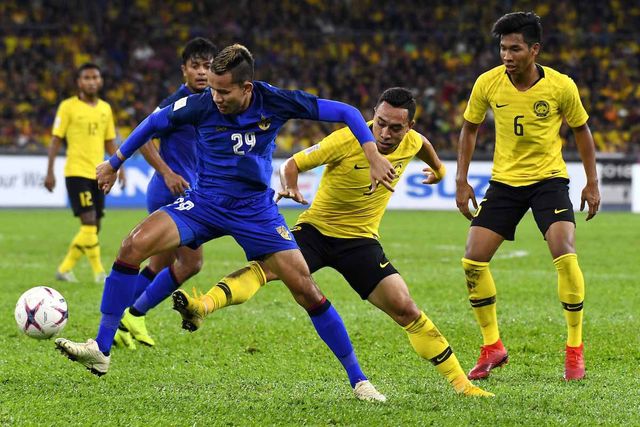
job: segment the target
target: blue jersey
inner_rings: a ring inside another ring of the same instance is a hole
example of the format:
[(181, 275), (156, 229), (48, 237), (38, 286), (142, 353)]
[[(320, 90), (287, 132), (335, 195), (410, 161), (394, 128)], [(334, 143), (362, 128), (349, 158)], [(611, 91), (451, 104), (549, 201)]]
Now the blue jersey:
[[(195, 188), (197, 162), (196, 145), (197, 133), (193, 125), (183, 125), (176, 128), (157, 133), (152, 137), (160, 139), (159, 155), (173, 171), (183, 177), (189, 184), (191, 188)], [(156, 171), (148, 184), (146, 199), (148, 212), (153, 212), (162, 206), (170, 204), (176, 199), (177, 195), (173, 195), (166, 185), (163, 177)], [(177, 100), (193, 94), (185, 84), (160, 103), (158, 110), (170, 105)]]
[[(197, 134), (195, 128), (190, 125), (184, 125), (169, 131), (159, 133), (153, 136), (160, 139), (160, 144), (159, 151), (161, 157), (170, 168), (177, 174), (182, 176), (190, 185), (193, 189), (196, 179), (196, 171), (197, 163), (196, 144)], [(171, 95), (162, 101), (159, 105), (160, 109), (172, 104), (179, 99), (183, 98), (192, 94), (192, 93), (184, 83), (182, 86)]]
[(254, 86), (251, 103), (248, 109), (239, 114), (227, 115), (221, 114), (214, 102), (210, 89), (174, 102), (168, 117), (173, 127), (187, 124), (195, 127), (197, 133), (198, 171), (198, 191), (204, 194), (220, 194), (240, 198), (253, 197), (269, 188), (272, 171), (272, 155), (275, 148), (275, 138), (280, 128), (290, 119), (305, 119), (318, 120), (318, 102), (315, 96), (302, 91), (293, 91), (281, 89), (259, 81), (253, 81)]

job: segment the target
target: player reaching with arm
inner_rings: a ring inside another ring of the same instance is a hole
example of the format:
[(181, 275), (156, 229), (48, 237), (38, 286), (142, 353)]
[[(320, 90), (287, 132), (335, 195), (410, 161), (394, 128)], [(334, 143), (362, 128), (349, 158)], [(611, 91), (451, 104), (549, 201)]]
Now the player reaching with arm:
[[(530, 207), (538, 227), (547, 242), (558, 276), (558, 295), (563, 308), (568, 330), (564, 376), (565, 380), (579, 380), (585, 376), (582, 335), (583, 304), (585, 293), (584, 279), (578, 263), (575, 247), (575, 217), (568, 191), (568, 173), (561, 154), (562, 144), (559, 131), (564, 117), (573, 131), (586, 174), (587, 183), (582, 192), (581, 210), (588, 204), (587, 221), (596, 215), (600, 201), (596, 171), (594, 143), (587, 122), (588, 116), (581, 103), (576, 85), (568, 76), (535, 63), (541, 47), (542, 28), (539, 17), (532, 12), (517, 12), (504, 15), (494, 24), (492, 32), (500, 41), (500, 53), (503, 64), (481, 75), (475, 83), (464, 116), (464, 122), (460, 137), (456, 183), (456, 203), (462, 214), (472, 221), (462, 262), (466, 277), (469, 299), (483, 336), (483, 344), (477, 364), (468, 374), (471, 379), (486, 378), (492, 369), (508, 362), (508, 354), (500, 338), (496, 312), (496, 288), (488, 265), (503, 240), (514, 240), (515, 227)], [(473, 190), (467, 180), (468, 169), (474, 149), (478, 130), (488, 108), (492, 109), (495, 117), (496, 141), (491, 182), (484, 198), (478, 207)], [(470, 201), (477, 210), (472, 214), (469, 209)]]
[[(59, 106), (54, 122), (51, 142), (48, 153), (48, 165), (44, 185), (50, 193), (55, 188), (56, 182), (54, 171), (55, 160), (62, 144), (66, 139), (66, 161), (64, 171), (66, 185), (69, 199), (74, 215), (80, 218), (80, 230), (71, 241), (67, 254), (57, 269), (55, 277), (58, 281), (77, 282), (73, 269), (79, 259), (85, 254), (88, 258), (96, 283), (102, 284), (106, 276), (100, 257), (100, 246), (98, 238), (101, 218), (104, 214), (104, 193), (99, 190), (96, 178), (96, 166), (104, 160), (105, 151), (112, 156), (116, 151), (114, 140), (116, 136), (113, 115), (110, 105), (98, 96), (103, 83), (99, 67), (91, 63), (85, 63), (79, 67), (76, 73), (76, 80), (78, 95), (64, 100)], [(125, 180), (124, 169), (119, 174), (120, 183), (124, 188)]]
[[(379, 225), (391, 195), (387, 190), (379, 189), (368, 195), (369, 182), (365, 168), (366, 161), (351, 130), (344, 128), (333, 133), (314, 146), (291, 157), (281, 167), (282, 188), (277, 197), (290, 198), (302, 204), (307, 204), (298, 187), (298, 173), (326, 164), (318, 192), (310, 208), (301, 214), (293, 230), (293, 234), (312, 273), (326, 266), (336, 269), (360, 296), (387, 314), (406, 331), (411, 344), (418, 355), (434, 364), (436, 368), (452, 385), (456, 392), (471, 396), (494, 396), (470, 383), (447, 341), (434, 324), (417, 306), (411, 297), (405, 281), (387, 258), (378, 239)], [(426, 163), (424, 184), (438, 183), (445, 174), (445, 168), (429, 141), (413, 129), (416, 104), (410, 91), (403, 88), (392, 88), (383, 92), (376, 105), (372, 127), (378, 151), (393, 164), (399, 177), (415, 155)], [(183, 328), (193, 331), (200, 327), (206, 315), (225, 306), (243, 303), (253, 296), (266, 281), (278, 279), (278, 275), (262, 263), (252, 262), (246, 267), (224, 277), (203, 296), (191, 297), (181, 289), (174, 293), (175, 307), (183, 316)]]
[[(139, 273), (135, 288), (134, 303), (126, 310), (115, 337), (115, 344), (135, 350), (134, 340), (151, 347), (156, 343), (147, 331), (145, 320), (146, 313), (170, 295), (178, 286), (200, 271), (203, 260), (202, 247), (193, 248), (183, 246), (174, 250), (151, 256), (148, 265)], [(196, 143), (197, 133), (193, 125), (185, 124), (173, 130), (156, 135), (160, 139), (159, 151), (151, 140), (139, 149), (155, 171), (147, 189), (147, 209), (150, 214), (163, 206), (170, 204), (187, 190), (195, 186), (197, 162)], [(185, 82), (177, 91), (161, 102), (159, 108), (163, 108), (182, 98), (195, 93), (202, 93), (208, 86), (208, 73), (217, 49), (211, 41), (199, 37), (188, 42), (183, 49), (181, 68)]]
[(313, 281), (299, 249), (273, 199), (274, 193), (269, 187), (272, 170), (271, 163), (277, 132), (290, 118), (347, 122), (368, 151), (372, 169), (371, 179), (374, 190), (377, 181), (389, 188), (395, 175), (392, 165), (375, 151), (373, 135), (356, 108), (335, 101), (323, 100), (302, 91), (286, 91), (253, 79), (254, 59), (245, 46), (233, 45), (222, 50), (214, 59), (209, 77), (210, 90), (181, 99), (149, 116), (135, 129), (116, 155), (98, 167), (99, 186), (106, 192), (112, 187), (118, 167), (154, 134), (185, 124), (194, 125), (197, 131), (198, 167), (197, 188), (175, 202), (156, 211), (136, 226), (122, 244), (112, 270), (106, 281), (101, 306), (102, 317), (96, 340), (78, 343), (62, 338), (56, 339), (56, 346), (65, 354), (99, 375), (106, 374), (110, 361), (110, 348), (120, 320), (126, 307), (131, 306), (140, 263), (153, 255), (182, 246), (196, 247), (210, 240), (229, 234), (243, 247), (248, 260), (261, 260), (283, 280), (296, 300), (309, 314), (316, 330), (344, 367), (358, 398), (370, 400), (384, 400), (362, 373), (341, 318)]

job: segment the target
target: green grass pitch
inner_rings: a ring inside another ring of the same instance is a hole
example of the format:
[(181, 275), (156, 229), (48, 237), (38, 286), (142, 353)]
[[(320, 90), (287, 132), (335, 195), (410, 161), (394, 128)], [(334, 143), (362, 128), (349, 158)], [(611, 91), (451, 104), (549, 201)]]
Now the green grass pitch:
[[(388, 398), (386, 405), (355, 401), (342, 368), (316, 335), (306, 314), (298, 307), (280, 281), (266, 285), (249, 303), (213, 314), (202, 329), (192, 334), (180, 329), (179, 317), (166, 301), (148, 314), (147, 325), (159, 345), (134, 351), (114, 349), (110, 373), (101, 379), (56, 353), (52, 340), (38, 341), (22, 335), (15, 325), (13, 313), (18, 296), (29, 287), (45, 284), (57, 288), (68, 300), (70, 317), (62, 336), (80, 341), (96, 335), (102, 286), (92, 283), (88, 263), (83, 259), (75, 271), (81, 284), (56, 283), (52, 277), (78, 224), (67, 210), (0, 210), (0, 425), (364, 425), (619, 425), (640, 423), (640, 333), (640, 261), (640, 216), (624, 213), (602, 213), (588, 223), (578, 214), (577, 247), (587, 286), (584, 329), (587, 378), (581, 382), (562, 382), (565, 324), (556, 290), (556, 275), (548, 250), (529, 214), (520, 225), (515, 243), (505, 243), (491, 264), (498, 291), (498, 312), (503, 340), (510, 353), (510, 363), (480, 384), (497, 395), (494, 400), (459, 398), (431, 366), (412, 351), (404, 332), (382, 313), (360, 299), (334, 271), (322, 270), (314, 277), (344, 319), (366, 374)], [(417, 303), (445, 334), (466, 371), (474, 364), (482, 340), (467, 300), (461, 264), (468, 223), (456, 212), (388, 212), (382, 224), (382, 242), (389, 258), (404, 276)], [(224, 274), (244, 264), (243, 253), (231, 238), (224, 238), (206, 244), (204, 270), (184, 286), (206, 290)], [(143, 211), (108, 210), (101, 234), (103, 264), (109, 267), (124, 236), (144, 215)], [(290, 224), (299, 212), (286, 211)]]

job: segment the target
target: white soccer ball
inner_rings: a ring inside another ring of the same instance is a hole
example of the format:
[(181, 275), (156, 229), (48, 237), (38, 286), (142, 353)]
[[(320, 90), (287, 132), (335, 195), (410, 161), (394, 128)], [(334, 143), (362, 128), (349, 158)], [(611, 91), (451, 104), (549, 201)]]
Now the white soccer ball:
[(52, 288), (44, 286), (38, 286), (28, 290), (21, 295), (16, 305), (14, 314), (19, 329), (27, 335), (37, 339), (46, 339), (50, 338), (62, 330), (67, 322), (68, 316), (68, 309), (67, 304), (64, 298), (59, 292)]

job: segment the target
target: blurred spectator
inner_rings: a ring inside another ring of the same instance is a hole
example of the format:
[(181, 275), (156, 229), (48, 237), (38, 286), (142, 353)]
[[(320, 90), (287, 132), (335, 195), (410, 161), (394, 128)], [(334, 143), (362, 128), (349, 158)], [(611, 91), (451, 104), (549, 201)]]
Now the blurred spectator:
[[(371, 0), (308, 0), (207, 2), (144, 0), (126, 1), (3, 0), (0, 7), (0, 151), (44, 151), (57, 103), (74, 93), (73, 70), (88, 59), (101, 65), (106, 82), (103, 97), (113, 105), (121, 138), (125, 138), (134, 126), (180, 83), (181, 76), (174, 60), (180, 47), (190, 38), (201, 35), (211, 38), (220, 47), (235, 41), (247, 45), (257, 58), (258, 78), (286, 88), (304, 89), (323, 97), (338, 99), (359, 106), (368, 119), (377, 96), (387, 86), (407, 86), (414, 91), (419, 103), (416, 128), (428, 136), (440, 152), (455, 153), (463, 109), (476, 76), (499, 63), (497, 42), (488, 36), (492, 23), (506, 11), (534, 9), (543, 19), (545, 44), (539, 61), (571, 76), (579, 85), (599, 151), (640, 153), (640, 3), (596, 0), (587, 4), (562, 0), (469, 2), (461, 0), (433, 1), (424, 6), (409, 0), (382, 2)], [(285, 155), (315, 142), (334, 127), (301, 122), (291, 124), (278, 140), (278, 153)], [(484, 125), (479, 132), (477, 151), (492, 152), (494, 135), (491, 126)], [(576, 150), (571, 133), (564, 125), (562, 132), (568, 148)]]

